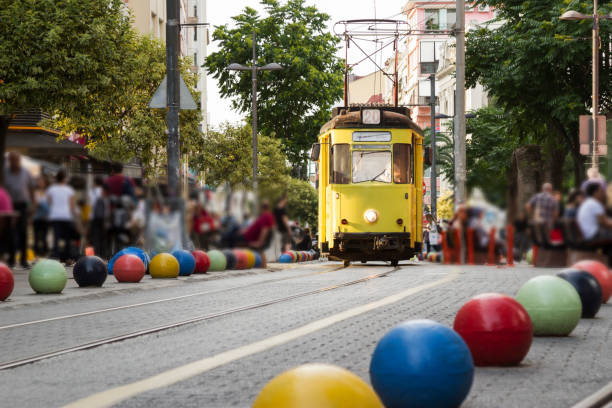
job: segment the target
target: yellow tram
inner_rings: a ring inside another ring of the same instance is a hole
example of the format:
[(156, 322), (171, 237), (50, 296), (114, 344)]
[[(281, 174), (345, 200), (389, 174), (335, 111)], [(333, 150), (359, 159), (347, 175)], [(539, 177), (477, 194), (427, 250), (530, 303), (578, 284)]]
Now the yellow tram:
[(410, 119), (408, 107), (370, 107), (350, 106), (333, 109), (331, 120), (322, 127), (318, 142), (313, 146), (312, 159), (317, 162), (318, 174), (319, 214), (318, 229), (320, 251), (331, 259), (343, 260), (347, 266), (352, 261), (388, 261), (395, 265), (401, 260), (410, 258), (420, 251), (422, 246), (423, 172), (423, 131)]

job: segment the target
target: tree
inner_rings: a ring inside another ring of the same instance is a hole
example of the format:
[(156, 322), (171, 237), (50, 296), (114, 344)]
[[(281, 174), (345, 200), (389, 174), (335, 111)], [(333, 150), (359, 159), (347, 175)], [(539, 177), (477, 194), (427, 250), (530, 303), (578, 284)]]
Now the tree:
[[(216, 187), (226, 184), (232, 189), (239, 187), (250, 188), (252, 183), (251, 127), (247, 125), (238, 126), (226, 123), (218, 130), (210, 130), (207, 135), (206, 142), (202, 149), (202, 157), (193, 164), (206, 172), (206, 183), (211, 186)], [(261, 136), (258, 140), (259, 176), (258, 180), (260, 191), (267, 191), (268, 187), (276, 188), (283, 183), (288, 172), (287, 161), (286, 157), (282, 151), (280, 141), (268, 136)]]
[(274, 62), (280, 63), (285, 69), (275, 72), (263, 71), (259, 73), (258, 89), (259, 93), (258, 122), (262, 133), (274, 136), (282, 140), (284, 149), (291, 163), (298, 166), (306, 160), (305, 152), (316, 139), (320, 128), (329, 118), (332, 105), (341, 98), (343, 86), (343, 62), (335, 55), (339, 40), (327, 31), (326, 23), (330, 17), (313, 7), (304, 5), (304, 0), (288, 0), (284, 5), (276, 0), (261, 0), (268, 16), (262, 17), (254, 9), (246, 7), (241, 15), (233, 17), (237, 27), (229, 29), (227, 25), (217, 26), (213, 34), (213, 40), (218, 41), (220, 50), (208, 56), (205, 64), (208, 70), (219, 83), (221, 96), (233, 99), (233, 106), (241, 112), (251, 112), (251, 72), (229, 72), (226, 67), (231, 63), (251, 64), (252, 52), (252, 32), (257, 33), (258, 65)]
[(89, 100), (96, 95), (116, 92), (118, 84), (122, 83), (121, 72), (117, 69), (124, 57), (124, 51), (133, 37), (129, 19), (123, 12), (123, 0), (0, 0), (0, 133), (0, 173), (3, 169), (4, 151), (7, 129), (12, 113), (41, 107), (44, 111), (57, 111), (70, 118), (86, 118), (92, 115)]
[[(86, 136), (91, 155), (100, 159), (124, 162), (134, 158), (139, 159), (145, 171), (145, 176), (154, 177), (164, 170), (166, 163), (166, 148), (167, 138), (165, 134), (166, 125), (165, 110), (154, 110), (147, 107), (150, 99), (162, 81), (166, 72), (165, 59), (165, 46), (158, 40), (136, 34), (124, 50), (124, 57), (116, 68), (121, 74), (120, 86), (110, 92), (96, 94), (89, 99), (91, 112), (85, 120), (70, 117), (57, 112), (49, 125), (59, 129), (66, 135), (76, 132)], [(180, 111), (181, 149), (183, 153), (190, 153), (190, 158), (195, 160), (203, 141), (203, 134), (199, 129), (201, 115), (199, 110)], [(199, 96), (195, 91), (197, 76), (189, 70), (192, 60), (188, 57), (180, 59), (179, 67), (183, 78), (195, 99), (199, 101)]]
[[(550, 161), (556, 167), (551, 174), (562, 174), (565, 152), (570, 151), (574, 164), (574, 179), (577, 184), (584, 176), (584, 158), (579, 154), (578, 131), (578, 115), (587, 114), (591, 101), (591, 41), (591, 21), (567, 22), (559, 20), (559, 16), (568, 9), (568, 2), (563, 0), (544, 0), (528, 2), (521, 0), (479, 0), (475, 3), (495, 7), (498, 17), (492, 25), (468, 32), (466, 46), (466, 77), (468, 86), (474, 86), (477, 82), (482, 84), (504, 112), (520, 113), (524, 123), (534, 127), (545, 126), (548, 139), (549, 153), (557, 159)], [(602, 37), (600, 79), (601, 111), (609, 112), (612, 107), (612, 68), (609, 57), (604, 50), (610, 49), (612, 24), (602, 20), (601, 25)], [(576, 3), (572, 2), (571, 8), (592, 15), (592, 2)], [(611, 4), (603, 4), (600, 11), (610, 13)]]

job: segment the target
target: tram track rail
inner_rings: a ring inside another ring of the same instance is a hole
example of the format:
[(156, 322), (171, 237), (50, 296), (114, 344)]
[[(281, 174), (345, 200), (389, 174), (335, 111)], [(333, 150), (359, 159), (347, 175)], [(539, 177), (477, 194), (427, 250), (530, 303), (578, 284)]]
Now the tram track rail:
[[(60, 356), (79, 351), (91, 349), (97, 347), (164, 331), (176, 328), (238, 313), (257, 309), (301, 298), (331, 291), (385, 277), (401, 268), (395, 266), (393, 269), (367, 276), (362, 278), (328, 286), (266, 301), (238, 307), (219, 312), (211, 313), (172, 323), (162, 325), (127, 333), (104, 338), (52, 351), (7, 362), (0, 362), (0, 371), (15, 368), (34, 363), (51, 358)], [(343, 267), (335, 270), (345, 269)]]
[(312, 276), (335, 272), (347, 268), (340, 266), (328, 270), (298, 275), (261, 281), (250, 284), (240, 285), (228, 288), (213, 290), (203, 291), (177, 296), (161, 299), (136, 303), (95, 310), (67, 315), (63, 315), (24, 322), (16, 323), (0, 326), (0, 331), (15, 328), (24, 327), (32, 325), (88, 316), (116, 311), (157, 304), (191, 298), (200, 296), (209, 295), (227, 292), (235, 290), (248, 288), (261, 285)]

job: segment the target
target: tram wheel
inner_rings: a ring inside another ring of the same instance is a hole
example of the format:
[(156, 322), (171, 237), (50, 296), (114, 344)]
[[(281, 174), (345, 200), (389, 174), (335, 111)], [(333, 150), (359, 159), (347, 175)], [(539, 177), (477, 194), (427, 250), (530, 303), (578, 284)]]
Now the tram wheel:
[(391, 264), (393, 267), (397, 267), (399, 264), (399, 260), (393, 260), (392, 259)]
[(351, 261), (345, 260), (344, 263), (344, 267), (349, 267), (351, 265)]

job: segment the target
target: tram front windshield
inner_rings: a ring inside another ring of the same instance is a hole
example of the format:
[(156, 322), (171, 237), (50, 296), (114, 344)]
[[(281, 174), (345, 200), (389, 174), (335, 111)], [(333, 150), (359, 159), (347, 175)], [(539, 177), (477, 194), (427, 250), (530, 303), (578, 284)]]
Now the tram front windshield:
[(392, 177), (391, 166), (392, 160), (390, 151), (354, 150), (352, 153), (352, 183), (358, 183), (372, 181), (387, 183), (391, 183)]

